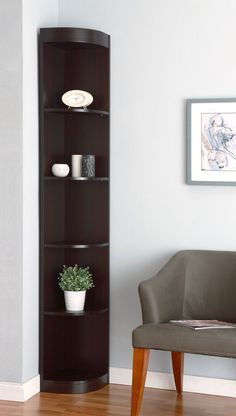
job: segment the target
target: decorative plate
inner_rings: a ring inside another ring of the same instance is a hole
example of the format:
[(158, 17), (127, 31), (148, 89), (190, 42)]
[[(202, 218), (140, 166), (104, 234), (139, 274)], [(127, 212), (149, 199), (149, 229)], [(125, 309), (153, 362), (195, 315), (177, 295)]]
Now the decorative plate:
[(92, 103), (93, 101), (93, 96), (89, 93), (85, 91), (79, 90), (70, 90), (63, 94), (62, 98), (62, 102), (69, 107), (86, 107)]

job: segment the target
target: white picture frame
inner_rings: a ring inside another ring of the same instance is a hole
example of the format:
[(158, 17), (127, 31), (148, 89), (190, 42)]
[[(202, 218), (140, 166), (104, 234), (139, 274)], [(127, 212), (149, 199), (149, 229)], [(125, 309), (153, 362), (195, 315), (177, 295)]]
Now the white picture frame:
[(226, 99), (187, 99), (187, 184), (194, 185), (236, 185), (236, 98)]

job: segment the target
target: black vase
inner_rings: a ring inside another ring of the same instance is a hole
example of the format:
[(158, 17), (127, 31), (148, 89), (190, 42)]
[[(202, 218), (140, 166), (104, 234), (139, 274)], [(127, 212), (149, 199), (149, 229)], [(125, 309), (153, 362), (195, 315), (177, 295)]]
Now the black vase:
[(83, 155), (82, 160), (82, 176), (85, 177), (94, 177), (95, 175), (95, 156), (93, 155)]

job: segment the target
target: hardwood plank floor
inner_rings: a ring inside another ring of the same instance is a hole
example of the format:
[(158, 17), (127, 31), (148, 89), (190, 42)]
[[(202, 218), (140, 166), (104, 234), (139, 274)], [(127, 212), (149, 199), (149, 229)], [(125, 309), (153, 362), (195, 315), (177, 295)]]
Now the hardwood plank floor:
[[(104, 388), (95, 392), (78, 395), (64, 395), (45, 393), (40, 393), (24, 403), (0, 401), (0, 416), (86, 416), (130, 416), (130, 396), (131, 388), (127, 386), (113, 385), (109, 385)], [(141, 409), (140, 416), (236, 416), (236, 399), (216, 396), (204, 395), (188, 393), (184, 393), (182, 397), (177, 396), (175, 392), (171, 391), (152, 389), (146, 388)]]

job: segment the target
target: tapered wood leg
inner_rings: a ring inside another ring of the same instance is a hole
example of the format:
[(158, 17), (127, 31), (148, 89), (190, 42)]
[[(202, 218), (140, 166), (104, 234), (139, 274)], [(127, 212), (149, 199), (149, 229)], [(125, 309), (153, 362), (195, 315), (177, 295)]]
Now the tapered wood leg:
[(146, 377), (148, 365), (150, 350), (146, 349), (134, 348), (133, 353), (133, 365), (132, 384), (132, 388), (131, 411), (131, 416), (138, 416), (140, 410), (143, 394)]
[(177, 393), (181, 395), (182, 394), (183, 386), (183, 381), (184, 361), (184, 353), (180, 352), (172, 352), (174, 351), (171, 352), (172, 358), (172, 362), (174, 377)]

